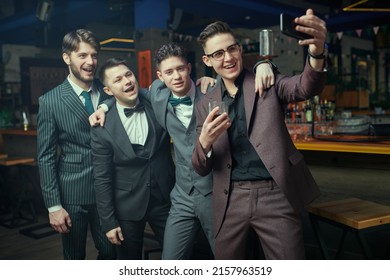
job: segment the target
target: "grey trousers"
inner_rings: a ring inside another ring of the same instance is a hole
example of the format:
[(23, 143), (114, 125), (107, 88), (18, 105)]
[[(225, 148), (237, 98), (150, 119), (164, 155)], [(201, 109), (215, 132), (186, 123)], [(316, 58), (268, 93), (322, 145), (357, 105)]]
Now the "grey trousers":
[(214, 249), (214, 243), (212, 205), (212, 194), (204, 196), (194, 188), (190, 194), (185, 193), (181, 188), (176, 185), (171, 193), (171, 207), (166, 226), (165, 231), (163, 247), (162, 259), (171, 260), (190, 259), (194, 242), (199, 230), (203, 229), (212, 250)]

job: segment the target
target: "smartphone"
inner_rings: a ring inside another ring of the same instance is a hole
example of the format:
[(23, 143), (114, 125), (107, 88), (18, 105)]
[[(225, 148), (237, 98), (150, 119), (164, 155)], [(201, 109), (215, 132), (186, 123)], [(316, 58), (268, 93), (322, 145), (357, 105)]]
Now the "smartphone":
[(280, 15), (280, 28), (282, 33), (288, 36), (301, 40), (309, 39), (313, 38), (312, 36), (302, 32), (297, 31), (295, 28), (297, 25), (294, 21), (295, 17), (282, 13)]

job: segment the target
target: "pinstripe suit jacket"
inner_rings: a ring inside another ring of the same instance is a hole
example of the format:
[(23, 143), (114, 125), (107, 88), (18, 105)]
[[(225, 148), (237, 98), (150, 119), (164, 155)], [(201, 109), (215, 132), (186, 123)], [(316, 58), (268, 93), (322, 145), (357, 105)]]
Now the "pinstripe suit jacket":
[[(39, 98), (39, 110), (37, 122), (38, 126), (37, 130), (38, 160), (41, 188), (45, 204), (47, 208), (60, 204), (67, 204), (86, 205), (95, 203), (95, 197), (93, 185), (93, 175), (91, 158), (90, 133), (91, 128), (88, 119), (88, 114), (79, 98), (73, 90), (67, 78), (62, 84), (51, 90)], [(100, 89), (100, 102), (109, 97)]]

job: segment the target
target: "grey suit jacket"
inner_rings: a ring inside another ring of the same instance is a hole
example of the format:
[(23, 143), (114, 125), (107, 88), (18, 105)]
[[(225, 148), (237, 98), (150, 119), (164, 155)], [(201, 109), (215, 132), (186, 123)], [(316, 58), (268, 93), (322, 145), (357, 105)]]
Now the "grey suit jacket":
[(107, 113), (104, 127), (94, 127), (91, 132), (91, 140), (94, 174), (98, 210), (102, 223), (102, 229), (106, 232), (118, 226), (118, 220), (126, 220), (137, 221), (143, 218), (148, 207), (151, 192), (158, 196), (161, 203), (169, 203), (170, 192), (174, 185), (174, 166), (171, 155), (170, 149), (169, 136), (157, 122), (150, 103), (146, 98), (149, 93), (144, 90), (140, 89), (139, 96), (140, 101), (144, 104), (149, 126), (148, 141), (148, 156), (136, 154), (120, 119), (115, 104)]
[[(191, 159), (196, 139), (196, 118), (194, 112), (188, 128), (186, 128), (177, 117), (172, 106), (168, 102), (171, 92), (161, 80), (155, 80), (152, 85), (150, 90), (151, 94), (151, 102), (158, 121), (169, 133), (172, 139), (174, 150), (176, 173), (176, 185), (183, 189), (188, 195), (194, 186), (198, 191), (204, 195), (209, 195), (212, 191), (212, 178), (211, 174), (207, 176), (203, 177), (196, 173), (192, 165)], [(196, 103), (203, 98), (203, 95), (197, 87), (194, 102), (194, 109)]]
[[(45, 204), (47, 208), (60, 204), (95, 204), (95, 196), (93, 188), (93, 178), (91, 157), (90, 134), (91, 128), (88, 119), (88, 115), (81, 101), (72, 88), (67, 78), (62, 84), (51, 90), (39, 98), (39, 110), (37, 122), (37, 134), (38, 164), (39, 168), (41, 188)], [(100, 91), (100, 102), (109, 97), (102, 91)]]
[[(296, 211), (300, 211), (309, 203), (320, 194), (318, 187), (304, 161), (303, 156), (295, 147), (285, 125), (285, 116), (282, 104), (304, 100), (321, 93), (326, 79), (326, 73), (314, 71), (307, 62), (303, 73), (292, 77), (276, 74), (276, 80), (275, 85), (266, 91), (264, 98), (259, 97), (255, 92), (254, 74), (246, 71), (243, 86), (244, 100), (247, 123), (247, 130), (250, 141), (276, 183), (281, 188), (289, 202)], [(230, 151), (230, 145), (227, 132), (223, 133), (213, 145), (211, 157), (206, 157), (199, 142), (199, 137), (203, 123), (208, 114), (208, 103), (212, 100), (221, 100), (221, 87), (217, 87), (214, 91), (206, 95), (197, 105), (196, 110), (198, 138), (192, 158), (193, 166), (200, 175), (208, 175), (212, 170), (214, 182), (214, 229), (217, 236), (224, 219), (228, 203), (230, 181), (231, 175), (232, 159)]]

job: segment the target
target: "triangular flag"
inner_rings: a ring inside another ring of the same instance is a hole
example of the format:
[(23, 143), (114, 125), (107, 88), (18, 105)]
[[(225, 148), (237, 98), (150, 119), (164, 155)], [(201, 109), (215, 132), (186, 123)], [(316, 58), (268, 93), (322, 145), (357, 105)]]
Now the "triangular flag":
[(377, 34), (379, 30), (379, 26), (374, 26), (376, 27), (373, 27), (374, 34), (377, 35)]
[(356, 29), (355, 31), (360, 38), (363, 30), (361, 29), (360, 29)]
[(341, 40), (343, 36), (343, 32), (337, 32), (337, 37), (340, 41)]

